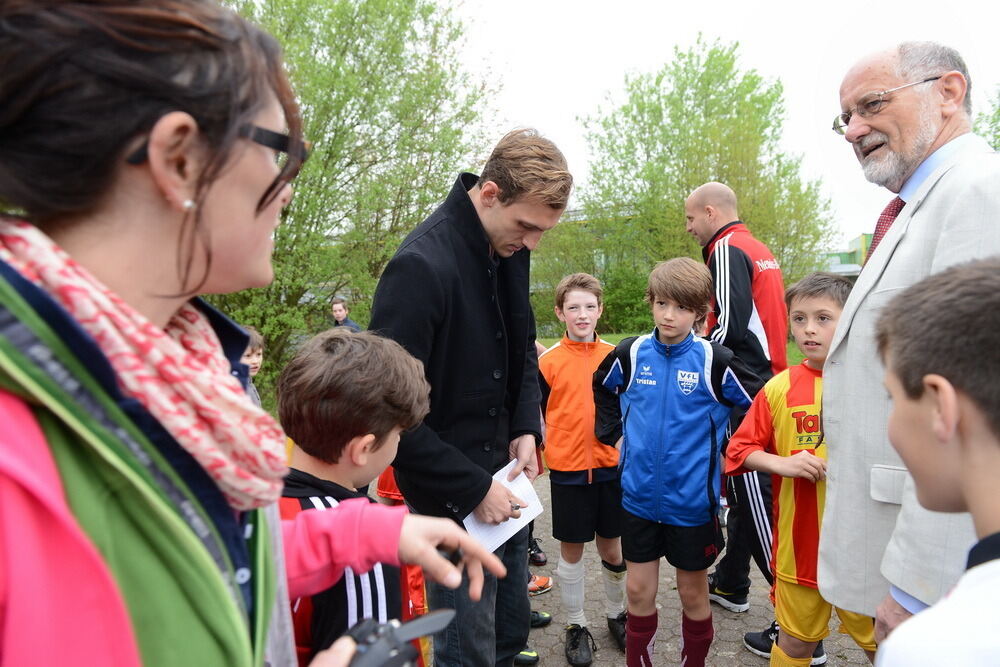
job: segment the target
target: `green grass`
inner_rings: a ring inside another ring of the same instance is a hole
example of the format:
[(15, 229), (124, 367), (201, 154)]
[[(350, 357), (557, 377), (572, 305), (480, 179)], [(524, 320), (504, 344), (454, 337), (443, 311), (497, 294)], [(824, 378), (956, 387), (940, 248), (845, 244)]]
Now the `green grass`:
[[(793, 366), (801, 363), (804, 357), (793, 341), (787, 342), (787, 349), (788, 365)], [(624, 333), (608, 334), (601, 334), (600, 337), (604, 340), (612, 344), (616, 344), (624, 338), (637, 334)], [(561, 338), (539, 338), (538, 341), (547, 348), (558, 342)]]
[(794, 342), (790, 340), (787, 344), (787, 354), (789, 367), (799, 364), (804, 360), (804, 356)]

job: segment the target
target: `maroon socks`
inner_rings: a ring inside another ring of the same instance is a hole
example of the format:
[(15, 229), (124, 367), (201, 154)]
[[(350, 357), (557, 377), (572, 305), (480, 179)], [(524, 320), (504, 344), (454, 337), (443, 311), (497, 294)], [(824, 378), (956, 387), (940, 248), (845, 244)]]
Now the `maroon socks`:
[[(653, 667), (652, 655), (658, 620), (656, 613), (648, 616), (638, 616), (629, 611), (626, 624), (626, 667)], [(684, 615), (682, 621), (682, 633), (681, 660), (685, 667), (704, 667), (708, 652), (714, 637), (714, 630), (712, 616), (700, 621), (692, 620)]]
[(706, 619), (698, 621), (692, 620), (683, 614), (682, 629), (681, 662), (686, 667), (703, 667), (711, 644), (714, 637), (714, 629), (711, 615)]
[(653, 667), (652, 657), (654, 640), (657, 627), (657, 612), (647, 616), (638, 616), (629, 611), (626, 623), (626, 667)]

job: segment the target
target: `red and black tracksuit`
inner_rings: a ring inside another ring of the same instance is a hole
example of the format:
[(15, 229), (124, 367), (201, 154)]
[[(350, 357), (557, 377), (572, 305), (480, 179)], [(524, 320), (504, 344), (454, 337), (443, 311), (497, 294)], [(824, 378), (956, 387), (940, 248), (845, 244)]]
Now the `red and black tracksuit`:
[[(703, 256), (712, 274), (715, 294), (712, 310), (707, 319), (708, 338), (729, 348), (751, 369), (765, 380), (787, 368), (788, 315), (784, 299), (784, 283), (780, 266), (766, 245), (754, 238), (745, 225), (738, 220), (721, 227), (703, 249)], [(726, 593), (745, 594), (749, 589), (749, 562), (751, 554), (768, 583), (773, 581), (770, 569), (771, 524), (771, 487), (769, 474), (748, 473), (727, 479), (726, 493), (731, 509), (728, 525), (729, 539), (725, 554), (716, 567), (715, 586)]]

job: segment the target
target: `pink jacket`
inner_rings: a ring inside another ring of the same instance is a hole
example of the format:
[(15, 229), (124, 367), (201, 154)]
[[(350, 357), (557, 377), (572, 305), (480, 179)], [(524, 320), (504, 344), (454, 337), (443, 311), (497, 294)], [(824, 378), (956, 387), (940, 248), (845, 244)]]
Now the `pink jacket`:
[[(0, 390), (0, 665), (49, 664), (75, 664), (82, 656), (101, 657), (102, 665), (141, 665), (128, 611), (111, 575), (98, 552), (77, 523), (65, 499), (58, 471), (36, 420), (22, 399)], [(389, 508), (360, 499), (343, 503), (335, 511), (302, 513), (293, 521), (282, 521), (287, 576), (291, 597), (311, 595), (326, 589), (339, 579), (345, 567), (365, 572), (376, 562), (398, 564), (398, 541), (406, 507)], [(288, 600), (277, 600), (278, 609), (288, 605)]]

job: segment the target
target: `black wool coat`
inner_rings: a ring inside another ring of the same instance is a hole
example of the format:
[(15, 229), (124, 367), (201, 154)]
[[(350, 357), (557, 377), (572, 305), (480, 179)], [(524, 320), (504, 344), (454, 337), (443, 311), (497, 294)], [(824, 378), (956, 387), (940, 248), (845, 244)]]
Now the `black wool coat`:
[(419, 427), (402, 435), (394, 464), (397, 482), (408, 503), (420, 513), (462, 520), (481, 502), (490, 487), (492, 474), (509, 461), (508, 440), (529, 433), (540, 439), (539, 390), (537, 379), (537, 358), (534, 347), (535, 323), (528, 296), (530, 255), (526, 248), (507, 258), (491, 258), (489, 241), (467, 191), (479, 180), (474, 174), (462, 173), (442, 205), (406, 237), (387, 266), (376, 289), (369, 329), (398, 341), (423, 364), (431, 390), (431, 411)]

